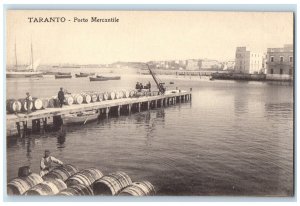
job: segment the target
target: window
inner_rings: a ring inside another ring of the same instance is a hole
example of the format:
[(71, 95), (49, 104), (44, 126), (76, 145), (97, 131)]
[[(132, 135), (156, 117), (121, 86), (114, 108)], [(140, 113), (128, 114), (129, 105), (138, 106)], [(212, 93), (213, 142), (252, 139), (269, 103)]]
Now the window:
[(292, 75), (292, 69), (289, 69), (289, 75)]
[(283, 62), (283, 56), (280, 56), (280, 62)]
[(270, 73), (273, 74), (273, 69), (272, 70), (271, 68)]
[(270, 58), (271, 63), (272, 62), (274, 62), (274, 57), (272, 55)]
[(280, 69), (280, 75), (284, 74), (283, 73), (283, 69)]
[(290, 62), (293, 62), (293, 57), (291, 55), (289, 58)]

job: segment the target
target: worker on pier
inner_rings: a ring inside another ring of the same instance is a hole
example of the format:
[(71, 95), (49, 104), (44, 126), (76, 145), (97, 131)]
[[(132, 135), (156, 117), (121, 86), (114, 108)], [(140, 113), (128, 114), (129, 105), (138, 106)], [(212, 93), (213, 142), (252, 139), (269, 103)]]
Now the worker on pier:
[(151, 85), (150, 80), (147, 85), (147, 86), (149, 90), (150, 93), (151, 91)]
[(40, 172), (41, 177), (42, 177), (51, 171), (51, 170), (53, 166), (52, 167), (52, 162), (57, 164), (59, 165), (63, 165), (63, 162), (52, 156), (50, 156), (50, 152), (49, 150), (45, 150), (45, 152), (44, 156), (41, 160), (40, 167), (41, 171)]
[(31, 113), (31, 104), (33, 99), (32, 98), (30, 94), (28, 93), (30, 92), (26, 92), (26, 98), (25, 98), (27, 110), (27, 114)]
[(140, 85), (138, 81), (136, 84), (136, 85), (135, 89), (139, 90), (140, 89)]
[(58, 93), (58, 98), (60, 107), (62, 108), (62, 106), (64, 102), (65, 97), (64, 96), (63, 88), (60, 88), (60, 91)]
[(143, 84), (141, 83), (140, 82), (139, 92), (141, 92), (143, 88)]

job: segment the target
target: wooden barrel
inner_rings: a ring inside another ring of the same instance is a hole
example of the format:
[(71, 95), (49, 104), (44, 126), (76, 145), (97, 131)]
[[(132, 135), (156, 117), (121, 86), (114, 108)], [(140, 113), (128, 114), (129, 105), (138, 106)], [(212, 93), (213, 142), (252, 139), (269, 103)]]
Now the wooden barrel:
[(115, 172), (117, 173), (112, 173), (101, 178), (95, 181), (93, 185), (93, 191), (95, 195), (116, 195), (123, 189), (132, 183), (131, 179), (126, 173), (122, 172)]
[(115, 92), (115, 99), (120, 99), (121, 98), (120, 93), (121, 92)]
[(20, 112), (22, 108), (22, 105), (20, 101), (13, 99), (8, 99), (6, 102), (6, 108), (9, 113), (11, 113)]
[(111, 100), (115, 99), (116, 97), (116, 93), (114, 92), (108, 92), (108, 99)]
[(45, 109), (49, 107), (49, 100), (51, 99), (47, 98), (43, 98), (42, 101), (42, 108), (44, 108)]
[(129, 97), (134, 97), (136, 93), (136, 91), (135, 90), (131, 90), (129, 93)]
[(7, 191), (8, 195), (21, 195), (34, 186), (42, 182), (43, 182), (43, 180), (40, 175), (33, 173), (29, 175), (30, 176), (20, 178), (16, 178), (9, 182), (7, 186)]
[(92, 185), (96, 180), (101, 178), (103, 175), (101, 171), (97, 169), (93, 168), (88, 168), (90, 169), (85, 169), (73, 175), (66, 180), (66, 184), (69, 186), (77, 184), (82, 184), (88, 186)]
[(135, 182), (131, 184), (125, 188), (120, 192), (119, 196), (151, 196), (155, 195), (156, 192), (154, 186), (148, 181), (142, 181), (140, 182)]
[(98, 101), (98, 97), (97, 94), (93, 93), (88, 94), (91, 96), (91, 102), (97, 102)]
[(83, 103), (83, 99), (82, 95), (78, 94), (72, 94), (73, 100), (74, 100), (74, 104), (82, 104)]
[(104, 100), (108, 100), (109, 98), (109, 94), (110, 93), (107, 92), (103, 93), (103, 98)]
[(44, 176), (43, 177), (44, 180), (55, 179), (60, 179), (64, 181), (65, 181), (71, 176), (78, 172), (78, 169), (72, 165), (71, 164), (67, 164), (65, 165), (59, 166), (50, 171), (49, 173)]
[(122, 90), (123, 96), (123, 98), (129, 98), (130, 96), (130, 92), (126, 90)]
[[(24, 99), (19, 99), (19, 102), (20, 100), (22, 107), (21, 105), (21, 110), (25, 112), (27, 111), (27, 101)], [(33, 104), (31, 100), (30, 106), (30, 110), (34, 109), (33, 108)]]
[(81, 93), (81, 94), (83, 98), (83, 103), (87, 103), (87, 104), (91, 102), (91, 96), (89, 94), (85, 93)]
[(42, 109), (43, 105), (43, 103), (41, 99), (34, 97), (32, 103), (33, 101), (33, 109), (38, 110)]
[(64, 104), (68, 105), (72, 105), (74, 101), (73, 97), (71, 96), (73, 95), (67, 94), (65, 95)]
[(36, 185), (30, 189), (24, 194), (27, 195), (53, 195), (57, 194), (61, 191), (66, 189), (67, 187), (67, 185), (60, 179), (50, 179), (48, 180)]
[(57, 194), (57, 195), (66, 196), (88, 196), (93, 195), (93, 191), (90, 186), (88, 186), (81, 184), (75, 184), (77, 185), (72, 185), (70, 186), (66, 189)]
[(97, 94), (98, 98), (98, 101), (101, 101), (99, 102), (104, 101), (104, 93), (99, 93)]

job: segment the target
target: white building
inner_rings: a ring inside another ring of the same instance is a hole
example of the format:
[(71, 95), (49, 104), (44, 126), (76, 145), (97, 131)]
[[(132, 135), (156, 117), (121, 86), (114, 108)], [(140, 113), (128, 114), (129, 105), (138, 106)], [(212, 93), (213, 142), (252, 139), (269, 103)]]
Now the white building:
[(247, 51), (246, 47), (237, 47), (236, 49), (235, 68), (235, 72), (242, 73), (251, 73), (249, 74), (258, 73), (262, 73), (262, 65), (263, 55), (259, 53), (255, 53), (250, 51)]

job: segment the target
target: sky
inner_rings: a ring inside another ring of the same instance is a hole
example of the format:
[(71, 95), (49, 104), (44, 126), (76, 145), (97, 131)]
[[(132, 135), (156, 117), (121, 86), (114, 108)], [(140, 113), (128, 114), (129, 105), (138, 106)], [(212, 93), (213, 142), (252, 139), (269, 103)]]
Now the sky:
[[(15, 64), (16, 55), (19, 64), (28, 64), (30, 60), (30, 45), (32, 41), (34, 60), (40, 60), (40, 64), (62, 64), (66, 63), (77, 64), (93, 64), (110, 63), (119, 61), (178, 60), (208, 58), (222, 61), (234, 60), (236, 46), (247, 46), (249, 50), (262, 53), (272, 47), (281, 47), (285, 44), (293, 44), (293, 13), (287, 12), (214, 12), (192, 11), (86, 11), (70, 11), (40, 10), (14, 11), (7, 11), (6, 20), (6, 60), (8, 65)], [(67, 22), (41, 23), (30, 23), (28, 17), (65, 17)], [(106, 18), (116, 17), (120, 20), (116, 23), (91, 22), (91, 17)], [(86, 18), (89, 22), (74, 22), (75, 16), (79, 19)]]

